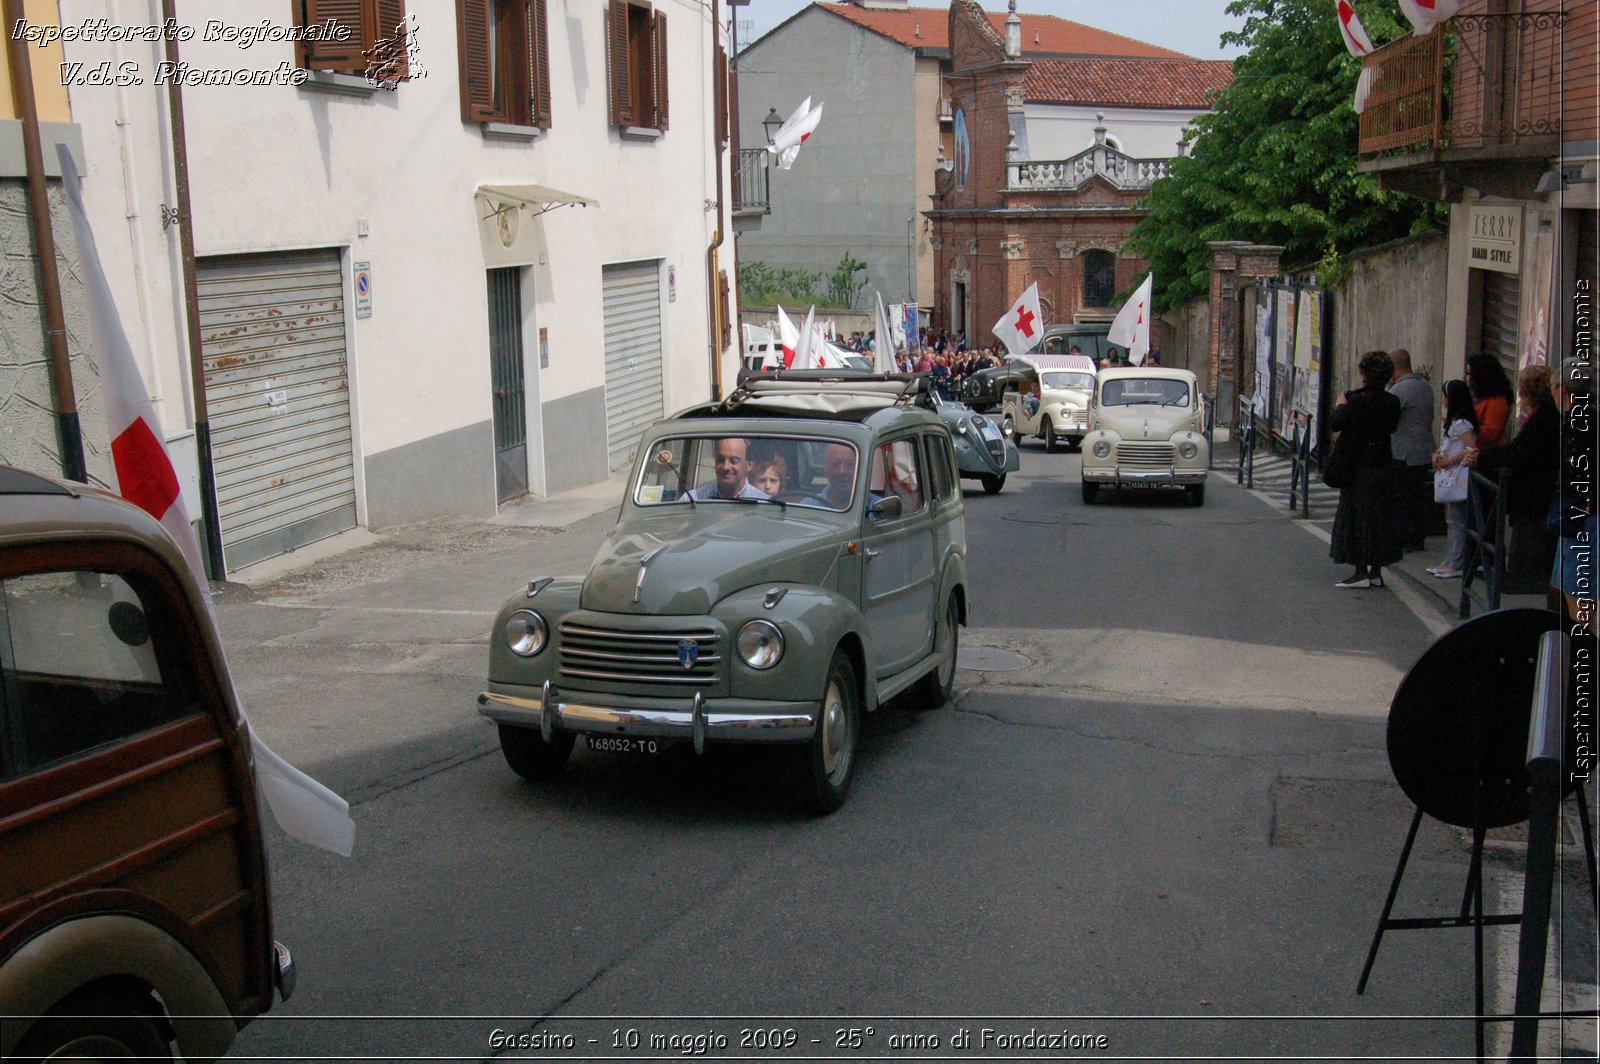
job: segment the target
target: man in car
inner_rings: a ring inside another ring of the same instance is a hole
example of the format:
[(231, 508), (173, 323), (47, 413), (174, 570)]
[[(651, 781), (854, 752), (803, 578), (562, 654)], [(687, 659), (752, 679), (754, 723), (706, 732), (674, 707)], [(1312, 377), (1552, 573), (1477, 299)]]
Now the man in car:
[(752, 486), (748, 482), (750, 464), (747, 456), (747, 440), (739, 437), (724, 437), (717, 441), (714, 452), (716, 481), (694, 489), (689, 493), (692, 498), (699, 500), (747, 498), (759, 500), (770, 498), (767, 494)]
[(829, 446), (825, 456), (824, 470), (829, 486), (819, 495), (806, 499), (807, 503), (839, 510), (847, 509), (852, 495), (856, 469), (856, 456), (854, 448), (844, 443), (834, 443)]

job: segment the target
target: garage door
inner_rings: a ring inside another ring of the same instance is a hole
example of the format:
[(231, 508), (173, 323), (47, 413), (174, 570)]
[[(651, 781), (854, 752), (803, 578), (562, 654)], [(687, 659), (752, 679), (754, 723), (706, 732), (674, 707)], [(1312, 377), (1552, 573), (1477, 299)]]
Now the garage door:
[(216, 486), (225, 561), (230, 571), (355, 526), (356, 516), (341, 263), (337, 250), (206, 259), (198, 264), (199, 309)]
[(608, 463), (612, 471), (629, 464), (643, 429), (664, 415), (662, 331), (659, 270), (659, 261), (603, 266), (605, 377)]

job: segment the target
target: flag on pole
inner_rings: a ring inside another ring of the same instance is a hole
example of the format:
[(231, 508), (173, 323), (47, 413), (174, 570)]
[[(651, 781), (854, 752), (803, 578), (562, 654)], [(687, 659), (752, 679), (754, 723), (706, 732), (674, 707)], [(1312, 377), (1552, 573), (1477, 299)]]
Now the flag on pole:
[(1150, 347), (1150, 306), (1153, 283), (1153, 271), (1147, 277), (1119, 311), (1108, 332), (1108, 341), (1128, 348), (1128, 361), (1135, 365), (1142, 365), (1144, 358)]
[(808, 309), (805, 320), (800, 329), (792, 368), (801, 370), (817, 368), (814, 358), (814, 345), (817, 341), (817, 334), (814, 325), (814, 305)]
[[(118, 494), (153, 516), (171, 535), (193, 573), (206, 609), (206, 621), (216, 623), (199, 547), (181, 498), (179, 484), (107, 281), (84, 208), (78, 173), (67, 146), (57, 143), (63, 185), (78, 245), (97, 367), (104, 394)], [(355, 829), (344, 800), (273, 753), (244, 720), (251, 741), (258, 789), (281, 827), (298, 840), (348, 857), (352, 851)]]
[(1364, 66), (1359, 76), (1353, 106), (1356, 113), (1360, 114), (1364, 112), (1366, 102), (1371, 90), (1373, 79), (1373, 71), (1371, 67)]
[(792, 368), (796, 356), (798, 337), (796, 329), (792, 321), (780, 305), (777, 309), (778, 336), (783, 358), (783, 368)]
[(1003, 342), (1011, 356), (1018, 356), (1026, 353), (1038, 344), (1044, 327), (1036, 283), (1030, 285), (992, 328), (994, 335)]
[(880, 293), (876, 293), (874, 352), (874, 371), (880, 373), (894, 373), (898, 371), (892, 325)]
[(1350, 0), (1335, 0), (1340, 29), (1347, 48), (1351, 55), (1357, 58), (1365, 56), (1373, 50), (1373, 46)]
[(1432, 32), (1435, 27), (1455, 16), (1459, 8), (1459, 0), (1399, 0), (1402, 11), (1414, 27), (1413, 36), (1424, 36)]
[[(790, 169), (800, 147), (812, 135), (820, 121), (823, 105), (819, 105), (803, 114), (792, 115), (779, 130), (767, 150), (778, 157), (777, 165), (779, 169)], [(808, 97), (804, 105), (810, 105)]]

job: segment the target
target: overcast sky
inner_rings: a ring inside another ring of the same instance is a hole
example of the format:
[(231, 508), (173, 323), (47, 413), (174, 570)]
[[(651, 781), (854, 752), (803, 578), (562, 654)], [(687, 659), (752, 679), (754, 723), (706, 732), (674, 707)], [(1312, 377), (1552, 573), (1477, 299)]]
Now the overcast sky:
[[(1019, 13), (1058, 16), (1202, 58), (1232, 58), (1241, 53), (1239, 48), (1223, 49), (1219, 42), (1222, 32), (1239, 27), (1240, 21), (1224, 13), (1229, 0), (1018, 0)], [(738, 35), (741, 47), (761, 36), (809, 4), (812, 0), (752, 0), (748, 6), (738, 7)], [(929, 0), (912, 0), (911, 7), (948, 9), (948, 4)], [(986, 9), (1006, 11), (1006, 0), (980, 0)]]

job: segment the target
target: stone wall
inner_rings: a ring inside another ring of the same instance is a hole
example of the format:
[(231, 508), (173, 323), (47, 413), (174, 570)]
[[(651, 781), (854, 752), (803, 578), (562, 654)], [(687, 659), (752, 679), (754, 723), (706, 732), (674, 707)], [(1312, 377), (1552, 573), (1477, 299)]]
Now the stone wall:
[(1210, 378), (1210, 303), (1203, 295), (1167, 312), (1156, 320), (1153, 342), (1160, 350), (1164, 366), (1188, 369), (1196, 374), (1200, 389), (1215, 396), (1215, 387)]
[(1364, 351), (1403, 348), (1411, 351), (1414, 369), (1442, 387), (1444, 357), (1448, 236), (1437, 233), (1390, 242), (1351, 255), (1352, 274), (1346, 283), (1332, 292), (1332, 398), (1336, 404), (1344, 391), (1360, 386), (1357, 365)]

